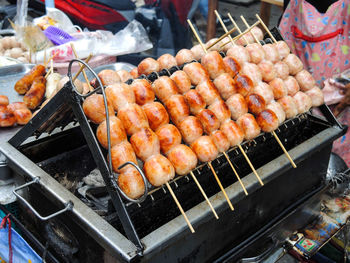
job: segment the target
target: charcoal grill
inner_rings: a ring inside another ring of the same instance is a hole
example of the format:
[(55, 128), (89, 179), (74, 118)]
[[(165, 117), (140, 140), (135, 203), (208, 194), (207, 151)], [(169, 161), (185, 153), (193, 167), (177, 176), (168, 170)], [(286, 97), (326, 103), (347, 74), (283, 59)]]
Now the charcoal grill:
[[(45, 221), (58, 220), (64, 224), (79, 243), (78, 251), (66, 253), (61, 252), (60, 256), (68, 262), (78, 259), (85, 262), (93, 262), (107, 254), (119, 261), (164, 262), (200, 262), (213, 261), (228, 251), (237, 251), (258, 239), (262, 229), (273, 225), (310, 197), (326, 187), (323, 179), (326, 173), (333, 141), (346, 132), (346, 128), (338, 123), (326, 105), (319, 107), (324, 117), (314, 115), (310, 112), (298, 116), (282, 124), (276, 132), (298, 167), (294, 170), (271, 134), (262, 134), (252, 141), (242, 143), (242, 145), (265, 184), (262, 188), (241, 154), (235, 149), (230, 149), (227, 153), (240, 176), (249, 194), (245, 195), (224, 156), (220, 156), (212, 162), (227, 194), (236, 209), (232, 212), (206, 164), (201, 164), (193, 171), (219, 216), (217, 221), (193, 181), (188, 176), (176, 177), (170, 183), (174, 191), (195, 229), (195, 234), (191, 233), (167, 190), (163, 188), (151, 188), (145, 200), (141, 203), (123, 199), (117, 189), (114, 178), (109, 174), (105, 151), (99, 147), (94, 135), (96, 127), (88, 122), (81, 108), (82, 97), (76, 93), (71, 85), (67, 84), (32, 120), (7, 142), (1, 142), (0, 150), (7, 158), (10, 167), (18, 174), (31, 181), (20, 188), (29, 190), (29, 201), (25, 201), (29, 211), (29, 218), (34, 221), (37, 228), (46, 225)], [(107, 196), (107, 205), (99, 205), (78, 195), (75, 188), (69, 190), (62, 185), (62, 178), (72, 181), (79, 181), (97, 166), (100, 171), (107, 186), (94, 189), (95, 196)], [(179, 68), (173, 68), (143, 77), (152, 81), (160, 75), (168, 75)]]

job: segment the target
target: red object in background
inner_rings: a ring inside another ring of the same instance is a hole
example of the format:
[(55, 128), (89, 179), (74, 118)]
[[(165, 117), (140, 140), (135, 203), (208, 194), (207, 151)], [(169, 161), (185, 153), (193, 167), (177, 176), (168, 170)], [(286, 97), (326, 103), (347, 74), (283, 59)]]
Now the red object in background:
[[(84, 0), (55, 0), (55, 8), (59, 9), (65, 13), (69, 16), (74, 18), (78, 22), (91, 29), (106, 29), (105, 26), (111, 24), (123, 22), (127, 22), (127, 20), (118, 12), (116, 10), (109, 7), (92, 1)], [(45, 0), (40, 1), (45, 2)]]
[(168, 17), (172, 15), (170, 12), (172, 10), (169, 8), (170, 4), (174, 4), (173, 5), (181, 23), (186, 26), (187, 26), (187, 16), (191, 8), (193, 1), (194, 0), (165, 0), (161, 1), (161, 7)]

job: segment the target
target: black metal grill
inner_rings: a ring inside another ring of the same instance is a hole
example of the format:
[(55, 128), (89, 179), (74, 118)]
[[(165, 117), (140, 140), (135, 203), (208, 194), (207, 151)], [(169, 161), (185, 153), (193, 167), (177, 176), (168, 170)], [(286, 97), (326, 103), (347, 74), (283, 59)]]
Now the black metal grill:
[[(220, 156), (212, 163), (235, 208), (234, 212), (230, 210), (206, 164), (199, 164), (194, 173), (213, 204), (220, 218), (215, 220), (192, 179), (186, 176), (176, 177), (170, 183), (181, 204), (187, 213), (196, 231), (195, 235), (190, 233), (167, 189), (161, 188), (151, 188), (147, 199), (140, 204), (126, 202), (122, 200), (115, 186), (115, 180), (109, 172), (105, 157), (107, 152), (100, 148), (95, 137), (96, 126), (88, 122), (81, 108), (82, 99), (70, 85), (66, 85), (40, 112), (7, 143), (1, 144), (0, 149), (8, 158), (10, 166), (18, 173), (26, 177), (41, 179), (34, 186), (36, 195), (48, 196), (60, 204), (71, 201), (74, 205), (67, 218), (59, 217), (64, 221), (73, 221), (76, 228), (87, 233), (105, 249), (119, 259), (129, 261), (138, 258), (143, 261), (159, 262), (196, 259), (210, 261), (230, 248), (242, 244), (263, 226), (272, 222), (296, 202), (322, 185), (322, 178), (326, 171), (332, 142), (347, 130), (337, 123), (327, 106), (321, 105), (320, 109), (326, 118), (317, 117), (309, 113), (303, 114), (282, 124), (276, 132), (287, 150), (294, 154), (298, 169), (292, 168), (274, 138), (269, 134), (261, 134), (254, 140), (242, 144), (253, 164), (266, 185), (261, 187), (242, 155), (235, 149), (231, 149), (227, 152), (250, 195), (245, 196), (224, 156)], [(98, 188), (91, 192), (92, 197), (109, 196), (110, 200), (106, 206), (101, 206), (77, 194), (75, 185), (69, 188), (70, 193), (55, 181), (63, 183), (63, 178), (70, 182), (78, 182), (97, 166), (101, 172), (107, 187)], [(146, 77), (152, 81), (160, 75), (170, 75), (166, 69), (159, 73), (153, 73)], [(36, 208), (43, 213), (47, 212), (40, 204), (40, 198), (35, 198)], [(27, 138), (33, 135), (41, 139), (21, 145)], [(79, 125), (64, 131), (65, 125), (78, 122)], [(170, 68), (170, 73), (179, 68)], [(41, 135), (53, 133), (50, 137)], [(95, 215), (92, 210), (96, 211), (100, 216)], [(80, 197), (84, 204), (76, 198)]]

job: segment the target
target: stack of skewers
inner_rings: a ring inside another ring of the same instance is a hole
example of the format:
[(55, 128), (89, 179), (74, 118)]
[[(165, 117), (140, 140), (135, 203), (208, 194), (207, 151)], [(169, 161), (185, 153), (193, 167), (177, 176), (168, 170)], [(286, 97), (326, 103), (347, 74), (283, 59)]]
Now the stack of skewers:
[[(118, 186), (129, 198), (136, 199), (144, 194), (146, 186), (138, 170), (132, 166), (122, 166), (127, 162), (137, 163), (137, 158), (143, 162), (143, 171), (150, 184), (156, 187), (166, 185), (193, 233), (193, 228), (169, 184), (176, 174), (181, 175), (190, 174), (216, 217), (219, 218), (192, 171), (199, 162), (207, 163), (231, 209), (234, 209), (211, 163), (221, 153), (226, 157), (245, 193), (248, 194), (238, 174), (226, 153), (232, 147), (238, 147), (262, 186), (263, 182), (241, 146), (243, 140), (252, 140), (262, 132), (272, 133), (294, 168), (296, 165), (279, 139), (275, 131), (285, 120), (306, 112), (313, 106), (320, 106), (323, 102), (323, 96), (310, 73), (304, 70), (301, 62), (289, 49), (285, 42), (275, 40), (272, 34), (268, 31), (274, 43), (261, 45), (262, 32), (255, 25), (260, 24), (268, 30), (260, 18), (252, 27), (247, 24), (247, 29), (242, 33), (230, 16), (235, 27), (229, 31), (224, 27), (226, 33), (221, 38), (203, 44), (198, 36), (199, 48), (194, 46), (191, 50), (180, 50), (175, 57), (168, 54), (163, 55), (156, 60), (148, 57), (129, 73), (125, 72), (122, 76), (110, 70), (100, 71), (99, 76), (105, 89), (107, 108), (103, 95), (94, 93), (86, 98), (83, 103), (84, 112), (91, 121), (98, 124), (97, 139), (104, 148), (108, 148), (108, 125), (110, 136), (110, 155), (113, 171), (118, 174)], [(168, 76), (158, 76), (153, 83), (144, 78), (136, 79), (144, 75), (155, 74), (164, 69), (168, 71)], [(236, 30), (241, 34), (233, 38), (229, 35)], [(225, 49), (227, 54), (223, 59), (219, 52)], [(122, 83), (131, 76), (130, 85)], [(109, 123), (105, 120), (108, 107)], [(245, 47), (234, 42), (247, 43)], [(96, 87), (96, 79), (90, 84)], [(189, 20), (190, 26), (197, 35)]]

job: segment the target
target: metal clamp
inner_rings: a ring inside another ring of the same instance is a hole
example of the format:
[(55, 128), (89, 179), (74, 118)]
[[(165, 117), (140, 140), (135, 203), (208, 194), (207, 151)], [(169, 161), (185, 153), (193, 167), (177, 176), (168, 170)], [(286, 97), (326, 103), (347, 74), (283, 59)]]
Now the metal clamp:
[[(116, 187), (122, 196), (129, 201), (135, 203), (139, 203), (143, 202), (146, 198), (148, 194), (148, 189), (147, 180), (144, 174), (140, 168), (134, 163), (129, 161), (127, 162), (118, 167), (118, 171), (127, 165), (131, 165), (134, 166), (141, 176), (144, 183), (145, 189), (144, 193), (140, 198), (136, 199), (132, 199), (125, 194), (119, 187), (118, 184), (115, 184)], [(114, 173), (112, 175), (116, 177)]]
[(39, 183), (40, 179), (39, 177), (35, 177), (33, 180), (23, 185), (18, 187), (13, 190), (14, 195), (24, 203), (40, 220), (45, 221), (46, 221), (73, 208), (73, 203), (70, 201), (69, 201), (65, 204), (65, 208), (45, 217), (40, 215), (32, 206), (31, 204), (20, 195), (16, 192), (18, 191), (29, 186), (33, 184)]

